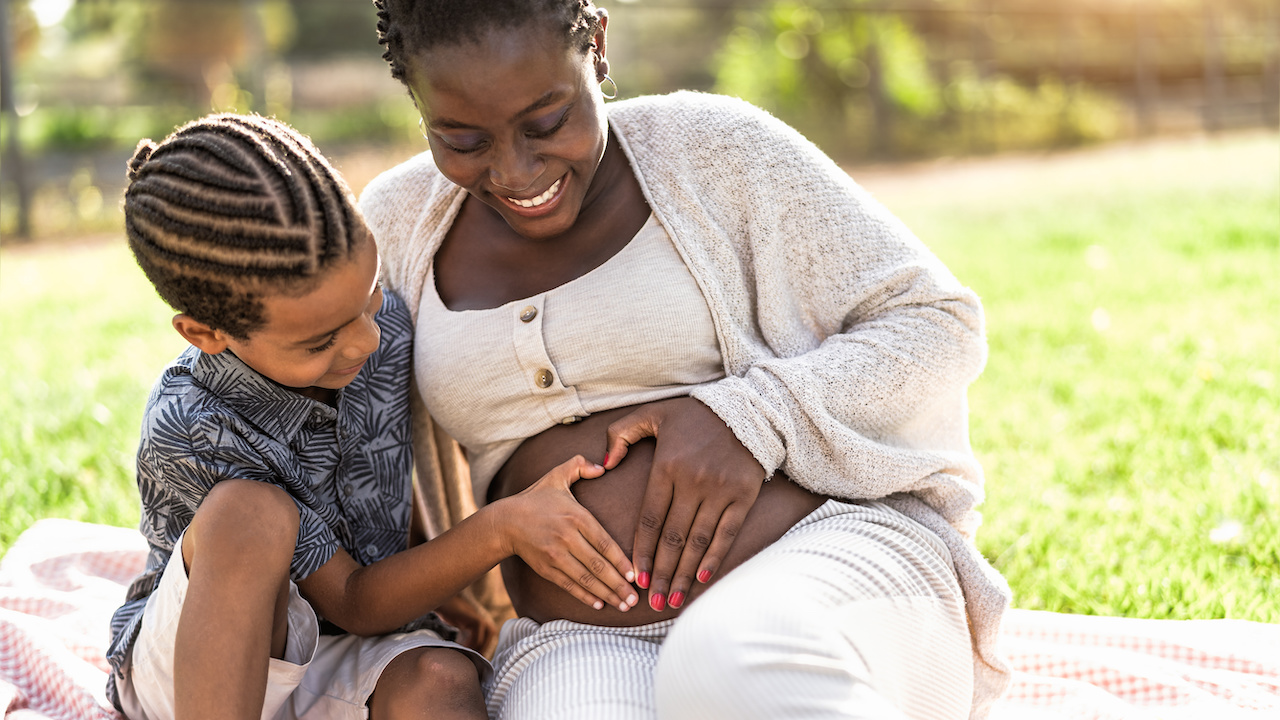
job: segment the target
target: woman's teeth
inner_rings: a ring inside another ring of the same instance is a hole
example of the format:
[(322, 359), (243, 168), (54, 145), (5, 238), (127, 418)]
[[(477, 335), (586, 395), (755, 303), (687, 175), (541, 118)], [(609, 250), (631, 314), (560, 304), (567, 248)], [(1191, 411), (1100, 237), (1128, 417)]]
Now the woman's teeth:
[(527, 208), (540, 206), (552, 198), (560, 188), (562, 178), (556, 180), (545, 192), (538, 196), (531, 199), (522, 200), (508, 197), (507, 199), (514, 204)]

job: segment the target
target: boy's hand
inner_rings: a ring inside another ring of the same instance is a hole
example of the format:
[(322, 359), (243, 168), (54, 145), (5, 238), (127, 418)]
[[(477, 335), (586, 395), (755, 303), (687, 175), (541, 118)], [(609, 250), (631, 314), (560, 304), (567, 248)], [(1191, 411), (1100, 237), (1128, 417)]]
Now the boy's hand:
[(484, 654), (495, 637), (497, 632), (495, 623), (486, 612), (466, 596), (458, 594), (435, 610), (446, 622), (458, 629), (459, 635), (456, 642)]
[(568, 488), (580, 478), (599, 478), (606, 471), (603, 467), (587, 461), (579, 455), (553, 469), (524, 491), (493, 504), (505, 505), (504, 524), (498, 528), (504, 539), (504, 550), (520, 557), (538, 574), (562, 588), (581, 601), (600, 610), (606, 602), (622, 611), (628, 610), (638, 602), (638, 596), (631, 586), (634, 574), (630, 560), (595, 518), (577, 502)]

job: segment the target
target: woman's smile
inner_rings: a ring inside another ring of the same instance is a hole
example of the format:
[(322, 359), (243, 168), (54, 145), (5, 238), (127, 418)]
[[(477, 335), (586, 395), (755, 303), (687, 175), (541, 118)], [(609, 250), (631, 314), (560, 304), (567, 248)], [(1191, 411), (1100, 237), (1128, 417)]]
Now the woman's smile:
[(553, 211), (558, 204), (565, 178), (563, 176), (553, 182), (548, 189), (535, 197), (524, 199), (508, 196), (503, 198), (512, 205), (512, 210), (526, 217), (533, 217), (543, 215)]

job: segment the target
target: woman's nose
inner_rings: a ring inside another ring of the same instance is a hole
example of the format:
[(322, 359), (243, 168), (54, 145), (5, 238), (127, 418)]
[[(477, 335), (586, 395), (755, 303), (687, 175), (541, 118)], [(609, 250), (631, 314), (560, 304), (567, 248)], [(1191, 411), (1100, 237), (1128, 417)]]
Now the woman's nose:
[(516, 142), (509, 145), (505, 151), (496, 154), (495, 159), (489, 170), (491, 184), (503, 190), (515, 193), (529, 189), (541, 174), (545, 163), (536, 153), (530, 151), (526, 143)]

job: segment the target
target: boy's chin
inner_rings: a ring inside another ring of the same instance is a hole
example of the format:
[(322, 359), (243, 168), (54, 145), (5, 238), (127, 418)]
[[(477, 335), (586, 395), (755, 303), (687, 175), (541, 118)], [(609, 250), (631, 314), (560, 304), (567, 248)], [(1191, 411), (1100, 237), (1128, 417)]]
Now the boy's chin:
[(290, 388), (295, 392), (301, 395), (318, 401), (327, 403), (333, 400), (336, 393), (342, 387), (325, 387), (317, 385), (304, 388)]

